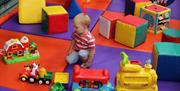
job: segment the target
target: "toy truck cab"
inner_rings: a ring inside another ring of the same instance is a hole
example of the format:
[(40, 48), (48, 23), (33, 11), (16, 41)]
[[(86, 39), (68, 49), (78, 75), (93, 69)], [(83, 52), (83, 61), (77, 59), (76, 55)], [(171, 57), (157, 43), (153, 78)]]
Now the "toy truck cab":
[(131, 62), (129, 60), (127, 55), (123, 52), (122, 51), (121, 55), (123, 59), (120, 64), (120, 68), (121, 68), (119, 72), (117, 73), (116, 78), (116, 91), (158, 91), (157, 84), (157, 75), (155, 71), (156, 70), (150, 69), (152, 68), (151, 64), (146, 64), (145, 63), (144, 68), (140, 65), (136, 64), (131, 64)]
[(108, 70), (87, 69), (82, 69), (78, 66), (80, 65), (75, 65), (74, 68), (73, 75), (73, 79), (72, 90), (75, 91), (113, 91), (114, 89), (110, 83), (108, 82), (109, 78), (109, 74)]

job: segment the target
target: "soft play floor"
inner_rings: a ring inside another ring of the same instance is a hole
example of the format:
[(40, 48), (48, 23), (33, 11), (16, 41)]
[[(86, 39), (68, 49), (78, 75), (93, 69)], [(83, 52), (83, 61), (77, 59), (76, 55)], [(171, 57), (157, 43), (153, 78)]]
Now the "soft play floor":
[[(124, 0), (92, 0), (92, 2), (87, 5), (88, 9), (87, 8), (87, 13), (90, 17), (92, 21), (90, 29), (96, 39), (97, 48), (96, 46), (96, 52), (93, 64), (91, 68), (99, 69), (100, 68), (107, 68), (110, 72), (110, 81), (114, 86), (114, 79), (116, 74), (119, 70), (119, 63), (121, 59), (120, 55), (119, 55), (121, 51), (126, 52), (131, 60), (140, 60), (143, 64), (146, 60), (151, 59), (151, 54), (154, 41), (155, 42), (161, 41), (162, 34), (155, 35), (150, 33), (148, 33), (146, 41), (141, 45), (133, 49), (127, 47), (118, 43), (114, 42), (112, 39), (108, 40), (99, 35), (98, 32), (99, 25), (98, 21), (98, 17), (106, 10), (122, 13), (124, 10)], [(29, 39), (35, 41), (38, 45), (38, 49), (41, 56), (39, 60), (34, 60), (37, 62), (43, 67), (44, 67), (49, 71), (56, 72), (60, 72), (64, 71), (70, 73), (70, 80), (69, 84), (73, 83), (72, 82), (72, 75), (73, 65), (67, 66), (65, 60), (68, 50), (70, 43), (71, 35), (72, 31), (73, 33), (72, 20), (70, 20), (69, 25), (69, 31), (66, 33), (49, 35), (45, 33), (41, 30), (41, 24), (29, 25), (22, 25), (18, 24), (17, 19), (17, 14), (16, 14), (1, 25), (0, 34), (0, 50), (6, 41), (11, 38), (19, 38), (25, 35), (29, 37)], [(25, 64), (31, 63), (35, 61), (24, 62), (10, 65), (5, 65), (1, 59), (0, 62), (0, 91), (13, 91), (17, 90), (24, 91), (46, 91), (51, 87), (46, 85), (30, 84), (21, 82), (18, 78), (18, 74)], [(174, 4), (169, 6), (172, 10), (172, 14), (173, 20), (171, 20), (170, 25), (171, 28), (175, 28), (180, 30), (180, 16), (178, 9), (180, 4), (180, 0), (175, 0)], [(158, 91), (180, 91), (180, 82), (158, 81)], [(57, 0), (48, 0), (51, 4), (51, 1), (57, 2)], [(80, 5), (82, 0), (77, 0)]]

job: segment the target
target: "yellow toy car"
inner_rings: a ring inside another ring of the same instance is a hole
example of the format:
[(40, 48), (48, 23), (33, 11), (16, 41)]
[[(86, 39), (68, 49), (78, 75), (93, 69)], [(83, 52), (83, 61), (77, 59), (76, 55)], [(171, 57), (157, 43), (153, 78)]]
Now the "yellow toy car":
[(126, 53), (122, 52), (121, 51), (121, 55), (123, 59), (122, 60), (120, 63), (120, 68), (121, 68), (119, 72), (117, 73), (116, 78), (116, 91), (158, 91), (157, 82), (157, 75), (155, 70), (153, 68), (152, 70), (152, 65), (150, 64), (145, 64), (144, 67), (144, 69), (141, 65), (137, 64), (133, 64), (130, 60), (129, 62), (128, 55)]

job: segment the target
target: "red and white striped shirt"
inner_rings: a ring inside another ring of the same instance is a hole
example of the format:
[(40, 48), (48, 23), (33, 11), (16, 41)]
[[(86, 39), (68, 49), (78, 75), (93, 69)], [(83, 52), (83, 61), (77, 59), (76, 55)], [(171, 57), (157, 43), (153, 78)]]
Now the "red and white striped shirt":
[(83, 34), (80, 35), (75, 32), (72, 34), (72, 38), (75, 40), (75, 48), (76, 50), (87, 49), (95, 48), (95, 39), (89, 31), (87, 33)]

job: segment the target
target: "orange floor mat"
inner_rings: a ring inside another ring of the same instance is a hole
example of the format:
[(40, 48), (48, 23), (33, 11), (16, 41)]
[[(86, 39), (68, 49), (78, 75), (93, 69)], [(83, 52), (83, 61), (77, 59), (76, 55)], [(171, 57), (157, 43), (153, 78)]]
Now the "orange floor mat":
[[(36, 62), (40, 64), (40, 66), (47, 68), (48, 71), (56, 72), (59, 71), (63, 71), (66, 66), (65, 57), (67, 54), (68, 48), (70, 44), (70, 42), (68, 41), (45, 37), (30, 35), (17, 32), (13, 32), (5, 30), (0, 30), (0, 48), (2, 48), (5, 42), (11, 38), (20, 38), (25, 35), (25, 36), (29, 37), (29, 39), (37, 43), (39, 52), (40, 52), (40, 60), (39, 58)], [(28, 91), (26, 90), (33, 91), (47, 91), (47, 88), (48, 90), (50, 86), (34, 84), (30, 84), (25, 82), (21, 82), (18, 78), (19, 71), (22, 70), (25, 64), (32, 63), (33, 61), (17, 63), (18, 64), (14, 64), (6, 65), (1, 59), (0, 62), (0, 75), (1, 73), (0, 80), (0, 86), (11, 88), (22, 91)], [(58, 56), (58, 60), (57, 58)]]
[(176, 28), (174, 29), (180, 30), (180, 20), (176, 20), (172, 19), (171, 21), (170, 19), (170, 28)]
[[(107, 8), (111, 2), (111, 0), (90, 0), (90, 2), (86, 5), (84, 6), (87, 8), (95, 9), (102, 10), (106, 10)], [(83, 0), (77, 0), (77, 2), (81, 5), (82, 5), (82, 1), (85, 1)], [(87, 1), (88, 0), (86, 0), (86, 1)]]
[(16, 7), (15, 9), (11, 11), (11, 12), (4, 16), (0, 18), (0, 25), (6, 21), (10, 18), (19, 11), (18, 10)]
[[(111, 0), (97, 0), (99, 1), (95, 0), (91, 0), (89, 1), (91, 2), (84, 6), (87, 8), (89, 8), (101, 10), (106, 10), (108, 6), (111, 2)], [(47, 3), (59, 4), (63, 4), (64, 2), (64, 0), (46, 0)], [(84, 0), (76, 0), (81, 7), (82, 5)], [(86, 1), (87, 1), (88, 0), (86, 0)]]
[(46, 0), (47, 3), (58, 4), (64, 4), (65, 0)]

